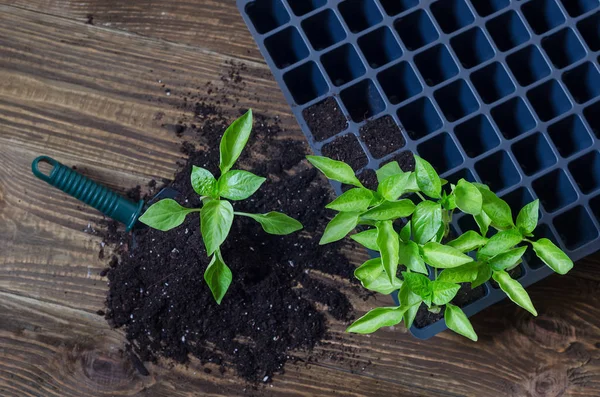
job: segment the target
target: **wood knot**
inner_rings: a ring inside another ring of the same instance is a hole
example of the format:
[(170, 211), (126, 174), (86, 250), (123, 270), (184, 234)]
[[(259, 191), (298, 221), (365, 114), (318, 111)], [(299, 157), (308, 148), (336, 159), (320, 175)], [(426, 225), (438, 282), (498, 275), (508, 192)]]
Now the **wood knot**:
[(529, 388), (529, 394), (533, 397), (551, 397), (560, 396), (564, 394), (568, 386), (568, 376), (566, 372), (560, 368), (553, 368), (553, 369), (545, 370), (539, 373), (530, 381)]
[(559, 318), (553, 316), (549, 313), (545, 313), (535, 317), (527, 315), (520, 317), (517, 323), (517, 327), (519, 331), (537, 344), (547, 348), (559, 351), (563, 351), (569, 347), (572, 342), (576, 339), (576, 330), (573, 326)]

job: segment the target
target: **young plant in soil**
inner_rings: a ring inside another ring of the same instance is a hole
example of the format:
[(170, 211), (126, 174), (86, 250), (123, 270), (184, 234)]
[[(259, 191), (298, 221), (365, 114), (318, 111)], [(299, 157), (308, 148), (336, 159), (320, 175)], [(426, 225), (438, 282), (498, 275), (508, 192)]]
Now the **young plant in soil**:
[(220, 175), (218, 179), (209, 171), (203, 168), (194, 166), (191, 173), (191, 185), (200, 198), (203, 204), (201, 208), (185, 208), (172, 199), (164, 199), (152, 205), (138, 220), (159, 231), (167, 231), (179, 226), (183, 223), (187, 215), (196, 212), (200, 212), (200, 225), (202, 238), (208, 255), (212, 257), (203, 277), (210, 288), (216, 302), (220, 304), (232, 281), (232, 272), (225, 263), (220, 247), (227, 238), (236, 215), (251, 218), (258, 222), (267, 233), (278, 235), (287, 235), (302, 229), (302, 223), (280, 212), (271, 212), (264, 214), (253, 214), (235, 211), (231, 203), (225, 199), (236, 201), (248, 199), (259, 189), (266, 179), (247, 171), (232, 169), (247, 143), (252, 129), (252, 111), (250, 111), (235, 121), (227, 128), (220, 143)]
[[(447, 327), (459, 334), (476, 341), (477, 336), (469, 320), (460, 307), (451, 303), (463, 283), (471, 283), (471, 288), (475, 288), (493, 278), (512, 301), (534, 315), (537, 313), (526, 291), (508, 272), (520, 264), (529, 245), (538, 257), (555, 272), (565, 275), (574, 265), (566, 254), (548, 239), (535, 240), (533, 234), (538, 223), (539, 200), (529, 203), (519, 213), (515, 222), (509, 205), (486, 186), (461, 179), (456, 185), (450, 184), (440, 178), (432, 166), (420, 157), (415, 156), (415, 172), (403, 172), (397, 162), (388, 163), (377, 171), (378, 186), (376, 191), (365, 189), (349, 165), (326, 157), (308, 156), (308, 160), (328, 178), (354, 187), (341, 195), (326, 207), (339, 212), (326, 227), (320, 243), (325, 244), (342, 239), (358, 226), (362, 231), (350, 237), (367, 248), (379, 252), (380, 257), (369, 260), (355, 270), (355, 275), (368, 290), (386, 294), (399, 290), (399, 306), (375, 308), (353, 323), (346, 331), (363, 334), (371, 333), (382, 327), (395, 325), (403, 321), (407, 328), (411, 327), (420, 306), (424, 304), (431, 313), (438, 313), (443, 310)], [(469, 231), (448, 242), (453, 213), (458, 210), (473, 217), (480, 231)], [(488, 238), (493, 227), (497, 232)], [(398, 272), (400, 264), (407, 270)]]

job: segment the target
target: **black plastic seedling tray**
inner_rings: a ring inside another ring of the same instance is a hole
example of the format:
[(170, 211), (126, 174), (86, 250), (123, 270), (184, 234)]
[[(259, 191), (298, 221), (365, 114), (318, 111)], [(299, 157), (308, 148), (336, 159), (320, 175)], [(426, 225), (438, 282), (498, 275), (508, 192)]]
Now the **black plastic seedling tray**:
[[(541, 202), (541, 223), (535, 236), (550, 238), (576, 261), (600, 248), (600, 0), (423, 0), (238, 0), (238, 7), (316, 155), (342, 154), (342, 159), (363, 170), (375, 169), (408, 150), (429, 160), (444, 177), (453, 182), (461, 178), (486, 183), (516, 210), (537, 197)], [(552, 271), (534, 257), (527, 257), (521, 268), (520, 281), (525, 287), (549, 275)], [(505, 294), (488, 283), (483, 298), (463, 308), (469, 316), (505, 298)], [(309, 117), (321, 106), (327, 107), (334, 130), (320, 131)], [(411, 330), (416, 337), (428, 338), (447, 328), (443, 320), (429, 326)], [(397, 126), (384, 145), (378, 144), (373, 122)], [(459, 232), (475, 227), (467, 217), (456, 218), (455, 226)], [(354, 150), (339, 150), (343, 146)]]

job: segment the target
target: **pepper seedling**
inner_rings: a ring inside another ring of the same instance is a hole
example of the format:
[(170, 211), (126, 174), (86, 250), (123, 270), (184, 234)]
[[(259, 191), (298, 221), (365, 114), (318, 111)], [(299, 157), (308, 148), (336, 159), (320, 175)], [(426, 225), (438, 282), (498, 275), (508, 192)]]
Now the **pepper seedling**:
[(232, 170), (248, 141), (252, 128), (252, 110), (235, 121), (227, 128), (220, 143), (220, 175), (218, 179), (209, 171), (201, 167), (193, 166), (191, 174), (191, 184), (195, 192), (201, 196), (202, 208), (185, 208), (172, 199), (164, 199), (152, 205), (138, 220), (159, 231), (168, 231), (181, 225), (189, 213), (200, 212), (201, 234), (210, 262), (204, 273), (204, 278), (210, 289), (216, 302), (220, 304), (232, 281), (232, 272), (225, 263), (221, 250), (221, 246), (227, 238), (236, 215), (251, 218), (260, 224), (265, 232), (277, 235), (287, 235), (302, 229), (302, 223), (280, 212), (271, 212), (264, 214), (253, 214), (234, 211), (232, 204), (228, 200), (236, 201), (248, 199), (259, 189), (266, 179), (244, 170)]
[[(377, 171), (378, 186), (376, 191), (365, 188), (356, 176), (352, 168), (346, 163), (319, 156), (308, 156), (308, 160), (329, 179), (353, 186), (325, 207), (339, 212), (326, 227), (320, 243), (325, 244), (343, 239), (359, 225), (362, 230), (350, 237), (368, 249), (379, 252), (380, 257), (369, 260), (355, 270), (355, 275), (366, 289), (386, 295), (398, 290), (399, 306), (375, 308), (353, 323), (346, 331), (363, 334), (371, 333), (385, 326), (392, 326), (404, 321), (407, 328), (411, 327), (421, 305), (425, 305), (430, 312), (438, 313), (443, 309), (448, 328), (474, 341), (478, 338), (468, 318), (461, 308), (451, 303), (464, 283), (469, 283), (473, 289), (493, 279), (512, 301), (534, 315), (537, 313), (527, 292), (508, 272), (520, 264), (529, 244), (540, 259), (556, 273), (565, 274), (573, 267), (573, 263), (565, 253), (547, 238), (535, 240), (533, 235), (539, 220), (539, 200), (529, 203), (519, 212), (515, 223), (510, 206), (485, 185), (460, 179), (455, 186), (442, 179), (428, 162), (415, 155), (415, 172), (403, 172), (397, 162), (390, 162)], [(480, 231), (468, 231), (450, 241), (450, 226), (454, 212), (459, 210), (474, 218)], [(407, 269), (399, 273), (399, 265)], [(493, 228), (497, 233), (489, 237)]]

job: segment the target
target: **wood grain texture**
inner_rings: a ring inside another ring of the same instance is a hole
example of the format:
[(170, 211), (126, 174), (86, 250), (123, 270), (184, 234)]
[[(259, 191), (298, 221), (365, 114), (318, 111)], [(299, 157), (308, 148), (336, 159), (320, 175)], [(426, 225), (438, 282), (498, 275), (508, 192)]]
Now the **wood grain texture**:
[[(369, 337), (344, 334), (345, 325), (331, 321), (332, 338), (316, 348), (316, 362), (288, 363), (285, 375), (278, 376), (273, 384), (253, 390), (233, 376), (204, 373), (197, 363), (174, 367), (166, 362), (148, 366), (152, 376), (140, 377), (124, 351), (123, 332), (112, 330), (95, 311), (102, 308), (106, 293), (105, 281), (97, 275), (106, 264), (98, 258), (99, 238), (83, 232), (91, 220), (99, 220), (98, 214), (42, 184), (31, 175), (28, 165), (35, 156), (46, 153), (121, 191), (154, 178), (169, 178), (177, 168), (180, 140), (167, 126), (188, 115), (181, 107), (182, 95), (207, 83), (225, 84), (218, 78), (227, 72), (232, 58), (223, 54), (231, 52), (224, 44), (222, 53), (169, 42), (56, 16), (56, 2), (38, 2), (38, 11), (0, 5), (0, 226), (0, 396), (226, 396), (259, 394), (280, 396), (340, 395), (347, 396), (415, 395), (480, 396), (600, 396), (600, 255), (581, 261), (568, 277), (553, 276), (528, 289), (541, 316), (534, 318), (508, 302), (500, 303), (472, 318), (481, 340), (477, 345), (448, 331), (424, 343), (411, 337), (404, 328), (385, 329)], [(264, 64), (249, 62), (243, 76), (248, 90), (238, 93), (240, 107), (251, 106), (260, 111), (280, 116), (289, 136), (304, 139)], [(386, 296), (364, 302), (352, 296), (358, 311), (392, 303)], [(198, 0), (194, 4), (208, 9), (214, 1)], [(165, 82), (173, 95), (165, 96)], [(76, 3), (62, 2), (72, 8)]]

